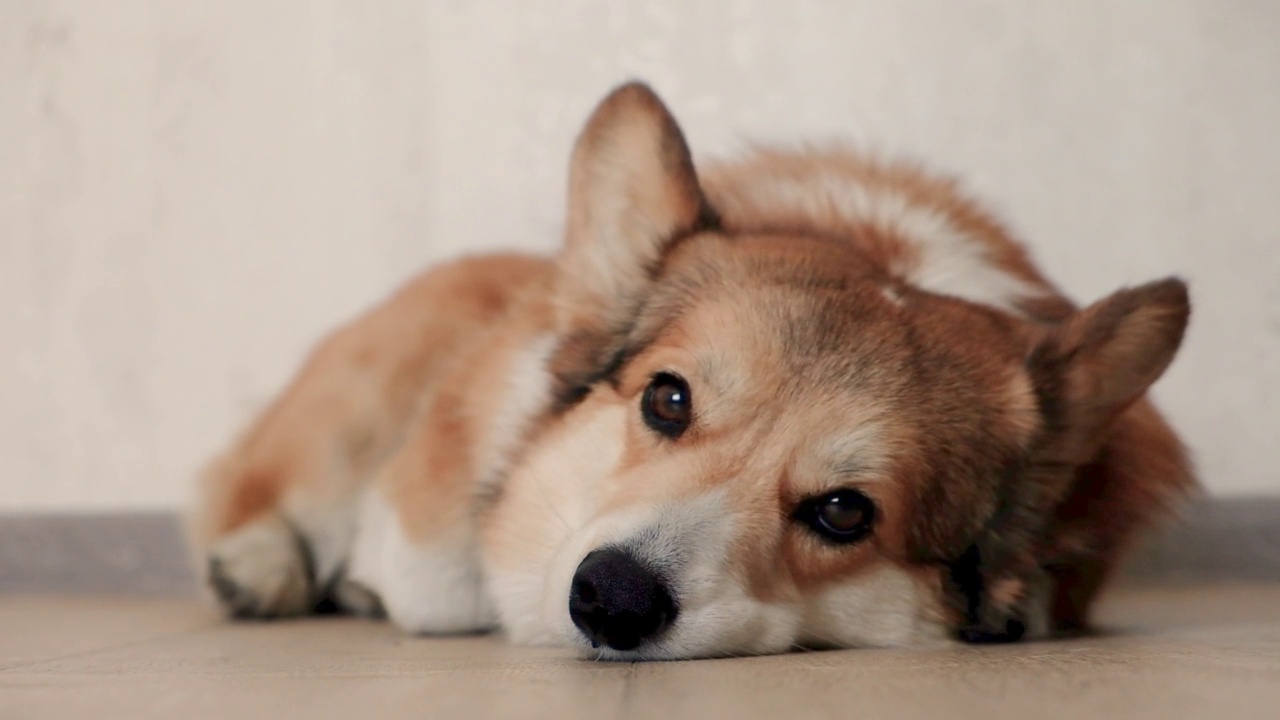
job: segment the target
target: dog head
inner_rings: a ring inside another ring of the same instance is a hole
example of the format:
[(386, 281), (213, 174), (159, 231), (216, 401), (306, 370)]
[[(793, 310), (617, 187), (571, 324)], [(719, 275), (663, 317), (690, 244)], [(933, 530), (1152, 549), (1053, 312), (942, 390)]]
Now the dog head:
[(919, 290), (891, 275), (850, 241), (802, 233), (729, 231), (705, 196), (681, 132), (659, 99), (643, 85), (627, 85), (611, 94), (593, 114), (573, 154), (566, 245), (560, 259), (555, 319), (559, 343), (549, 362), (556, 405), (506, 484), (485, 531), (490, 579), (505, 625), (519, 640), (575, 643), (610, 658), (668, 658), (784, 651), (792, 647), (896, 645), (946, 639), (1009, 639), (1042, 625), (1044, 582), (1036, 554), (1051, 530), (1052, 509), (1099, 446), (1109, 424), (1164, 371), (1180, 341), (1187, 316), (1186, 290), (1175, 280), (1120, 292), (1053, 325), (1036, 324), (984, 306)]

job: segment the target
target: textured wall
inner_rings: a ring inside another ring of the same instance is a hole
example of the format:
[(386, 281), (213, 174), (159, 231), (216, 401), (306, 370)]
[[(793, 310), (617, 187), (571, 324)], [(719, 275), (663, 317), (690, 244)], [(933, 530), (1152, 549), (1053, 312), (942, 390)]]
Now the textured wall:
[(1080, 300), (1173, 271), (1191, 278), (1198, 309), (1185, 351), (1156, 393), (1193, 446), (1214, 493), (1279, 492), (1280, 258), (1274, 209), (1280, 184), (1280, 5), (1270, 0), (903, 1), (819, 2), (652, 0), (646, 3), (461, 1), (114, 0), (108, 3), (0, 0), (0, 486), (0, 509), (164, 507), (184, 500), (193, 468), (278, 387), (316, 335), (425, 263), (465, 251), (502, 246), (550, 248), (557, 238), (567, 146), (590, 105), (613, 83), (636, 74), (654, 82), (686, 124), (695, 150), (727, 151), (749, 138), (843, 137), (926, 158), (964, 176), (1010, 218), (1055, 278)]

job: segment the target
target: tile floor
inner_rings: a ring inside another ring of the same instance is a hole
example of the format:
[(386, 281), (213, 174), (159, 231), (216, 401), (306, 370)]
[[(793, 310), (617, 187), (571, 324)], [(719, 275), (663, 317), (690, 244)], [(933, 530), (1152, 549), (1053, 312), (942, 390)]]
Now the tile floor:
[(227, 624), (192, 600), (0, 596), (0, 718), (7, 720), (79, 718), (181, 719), (330, 718), (365, 720), (392, 718), (673, 718), (1019, 718), (1207, 718), (1280, 718), (1280, 584), (1121, 590), (1102, 609), (1108, 633), (1080, 640), (985, 648), (960, 647), (928, 651), (864, 650), (676, 663), (616, 664), (583, 661), (561, 651), (510, 647), (493, 638), (408, 638), (381, 624), (333, 618), (266, 624)]

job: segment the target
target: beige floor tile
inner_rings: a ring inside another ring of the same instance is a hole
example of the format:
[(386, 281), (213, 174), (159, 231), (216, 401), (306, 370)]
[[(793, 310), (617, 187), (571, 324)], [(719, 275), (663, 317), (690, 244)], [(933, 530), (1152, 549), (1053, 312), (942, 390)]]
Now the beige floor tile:
[(1234, 653), (1212, 644), (1130, 636), (1056, 643), (1031, 644), (1015, 648), (966, 648), (927, 652), (867, 650), (693, 664), (678, 674), (657, 666), (638, 666), (627, 717), (730, 717), (929, 718), (962, 717), (1035, 719), (1074, 718), (1179, 718), (1276, 717), (1267, 713), (1280, 705), (1280, 632), (1272, 632), (1270, 642)]
[(173, 676), (34, 675), (0, 676), (0, 716), (8, 720), (66, 720), (119, 718), (179, 720), (322, 719), (366, 720), (454, 718), (585, 717), (605, 719), (617, 716), (626, 691), (627, 666), (596, 668), (551, 665), (518, 672), (492, 670), (388, 676), (346, 675), (313, 676), (189, 675), (176, 682)]
[[(1102, 609), (1110, 633), (1083, 639), (988, 648), (959, 647), (927, 651), (859, 650), (761, 658), (642, 664), (583, 662), (565, 651), (511, 647), (494, 638), (409, 638), (384, 625), (346, 619), (240, 625), (209, 623), (208, 612), (185, 604), (92, 600), (0, 601), (0, 628), (24, 627), (26, 651), (52, 658), (0, 671), (0, 718), (235, 718), (341, 718), (348, 720), (395, 718), (660, 718), (939, 718), (1160, 718), (1275, 718), (1280, 707), (1280, 586), (1126, 590)], [(114, 646), (83, 646), (66, 654), (73, 627)], [(114, 635), (107, 625), (122, 620), (135, 634)], [(46, 649), (39, 641), (42, 631), (51, 643)], [(154, 628), (149, 640), (136, 632)]]
[(225, 625), (157, 638), (149, 642), (22, 666), (22, 672), (44, 674), (143, 675), (278, 675), (282, 676), (375, 675), (391, 677), (445, 671), (461, 672), (476, 669), (504, 672), (531, 666), (581, 665), (574, 654), (566, 650), (512, 646), (493, 636), (432, 638), (405, 636), (387, 624), (348, 619), (330, 619)]
[(0, 670), (46, 660), (134, 643), (217, 622), (216, 615), (208, 609), (188, 601), (176, 600), (135, 599), (112, 597), (46, 597), (0, 596)]

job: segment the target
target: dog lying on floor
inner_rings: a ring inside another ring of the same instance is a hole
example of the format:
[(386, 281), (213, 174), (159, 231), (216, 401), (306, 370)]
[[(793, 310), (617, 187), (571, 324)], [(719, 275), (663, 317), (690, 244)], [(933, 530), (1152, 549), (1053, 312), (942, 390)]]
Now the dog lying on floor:
[(464, 259), (430, 270), (320, 343), (289, 387), (205, 474), (192, 532), (211, 588), (231, 616), (263, 618), (306, 614), (328, 604), (359, 614), (383, 614), (412, 634), (502, 630), (513, 642), (570, 645), (605, 659), (657, 659), (781, 652), (789, 649), (1005, 641), (1076, 631), (1134, 535), (1164, 514), (1196, 484), (1181, 443), (1143, 394), (1170, 364), (1190, 315), (1186, 287), (1174, 278), (1123, 290), (1079, 310), (1046, 280), (1001, 226), (951, 184), (906, 165), (878, 163), (844, 150), (763, 150), (696, 169), (677, 123), (652, 90), (636, 82), (616, 89), (595, 109), (572, 152), (565, 244), (557, 258), (501, 255)]

